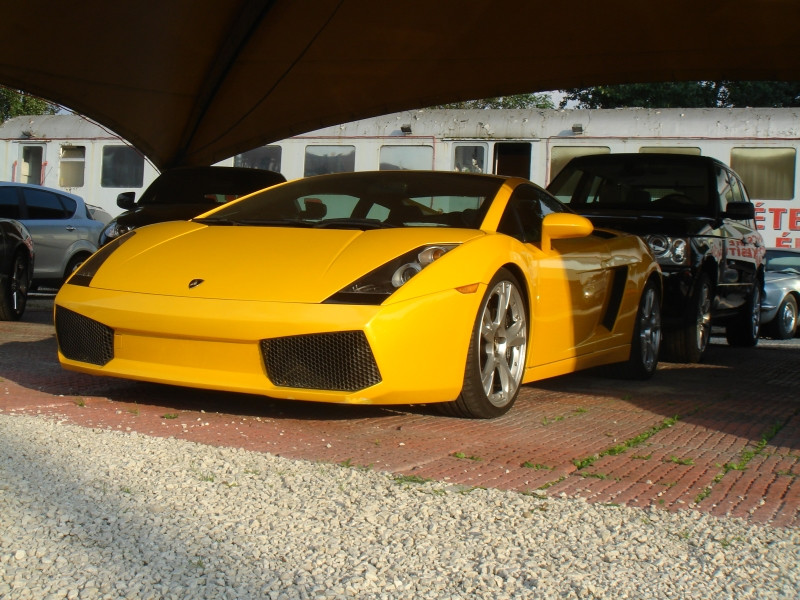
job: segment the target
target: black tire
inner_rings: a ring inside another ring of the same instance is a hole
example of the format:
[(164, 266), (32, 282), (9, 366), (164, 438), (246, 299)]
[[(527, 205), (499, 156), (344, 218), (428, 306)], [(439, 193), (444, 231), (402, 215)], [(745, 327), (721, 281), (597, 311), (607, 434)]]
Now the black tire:
[(769, 336), (775, 339), (789, 339), (794, 337), (797, 331), (798, 304), (796, 300), (792, 295), (788, 295), (782, 302), (773, 320), (768, 324), (767, 328)]
[(649, 281), (643, 290), (637, 312), (634, 330), (632, 335), (630, 356), (627, 361), (613, 365), (611, 375), (627, 379), (650, 379), (657, 369), (661, 342), (661, 304), (659, 290), (654, 281)]
[(62, 285), (81, 265), (84, 262), (89, 258), (90, 254), (82, 253), (74, 256), (70, 259), (65, 270), (62, 282)]
[(19, 253), (15, 256), (12, 269), (8, 276), (4, 281), (0, 290), (0, 320), (7, 321), (19, 320), (24, 313), (30, 284), (28, 265), (27, 259), (23, 254)]
[(456, 401), (438, 406), (440, 411), (451, 416), (474, 418), (494, 418), (506, 413), (512, 406), (518, 394), (525, 368), (528, 330), (527, 307), (517, 278), (506, 269), (500, 269), (490, 283), (480, 305), (473, 328), (468, 354), (462, 390)]
[(713, 297), (713, 287), (708, 275), (701, 274), (696, 284), (687, 312), (685, 321), (683, 325), (673, 329), (665, 330), (663, 340), (664, 358), (672, 362), (691, 363), (696, 363), (700, 361), (708, 345), (711, 334), (711, 308)]
[(760, 284), (757, 280), (753, 285), (744, 307), (742, 313), (729, 321), (726, 325), (726, 337), (729, 345), (741, 347), (752, 347), (758, 344), (760, 324), (761, 300), (761, 288)]

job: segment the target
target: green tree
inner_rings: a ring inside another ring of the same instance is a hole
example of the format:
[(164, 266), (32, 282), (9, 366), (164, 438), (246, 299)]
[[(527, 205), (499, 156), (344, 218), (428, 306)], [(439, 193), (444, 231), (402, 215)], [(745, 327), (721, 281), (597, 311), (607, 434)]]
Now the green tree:
[(27, 115), (54, 114), (58, 110), (56, 106), (46, 101), (28, 94), (22, 91), (0, 86), (0, 124), (5, 121), (16, 116)]
[(578, 108), (621, 108), (625, 107), (666, 108), (741, 107), (747, 106), (760, 107), (785, 107), (800, 106), (800, 82), (773, 82), (699, 81), (697, 82), (673, 82), (624, 84), (562, 90), (565, 95), (560, 104), (561, 109), (574, 102)]
[(439, 109), (529, 109), (533, 108), (540, 109), (550, 109), (555, 108), (554, 102), (548, 93), (528, 93), (522, 94), (450, 103), (433, 107)]

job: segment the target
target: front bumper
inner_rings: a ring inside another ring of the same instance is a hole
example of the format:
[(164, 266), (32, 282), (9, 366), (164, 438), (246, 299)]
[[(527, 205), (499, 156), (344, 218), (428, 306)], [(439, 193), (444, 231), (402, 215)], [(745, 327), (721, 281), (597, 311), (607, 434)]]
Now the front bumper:
[[(88, 373), (193, 387), (259, 394), (275, 398), (357, 404), (404, 404), (452, 401), (462, 388), (468, 344), (484, 287), (468, 295), (451, 289), (404, 302), (379, 306), (286, 303), (188, 298), (116, 292), (66, 284), (59, 293), (54, 306), (60, 359), (63, 368)], [(94, 344), (106, 345), (103, 350), (91, 351)], [(350, 372), (366, 366), (366, 375)], [(87, 330), (96, 331), (85, 340)]]

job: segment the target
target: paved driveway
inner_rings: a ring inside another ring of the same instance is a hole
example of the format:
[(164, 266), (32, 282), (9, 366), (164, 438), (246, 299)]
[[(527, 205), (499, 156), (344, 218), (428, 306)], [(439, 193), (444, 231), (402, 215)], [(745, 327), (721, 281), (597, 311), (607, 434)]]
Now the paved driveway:
[(294, 458), (338, 463), (351, 468), (371, 468), (419, 478), (446, 480), (456, 486), (512, 489), (527, 493), (582, 497), (593, 502), (698, 510), (781, 526), (798, 526), (800, 514), (800, 339), (782, 343), (764, 339), (756, 349), (736, 349), (715, 338), (702, 365), (662, 364), (653, 380), (643, 383), (610, 379), (594, 374), (576, 374), (525, 386), (510, 414), (492, 421), (474, 421), (442, 417), (429, 407), (356, 407), (283, 402), (262, 397), (196, 390), (83, 375), (60, 369), (51, 317), (52, 299), (34, 298), (22, 323), (0, 322), (0, 411), (55, 416), (76, 424), (232, 446)]

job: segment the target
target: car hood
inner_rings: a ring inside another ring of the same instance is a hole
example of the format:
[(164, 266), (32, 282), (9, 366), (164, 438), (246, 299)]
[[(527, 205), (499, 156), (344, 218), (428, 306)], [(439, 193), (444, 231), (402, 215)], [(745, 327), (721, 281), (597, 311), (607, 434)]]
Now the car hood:
[(115, 218), (118, 224), (136, 228), (151, 224), (174, 220), (188, 220), (219, 206), (217, 203), (194, 203), (190, 204), (180, 204), (148, 205), (140, 206), (133, 210), (120, 214)]
[[(351, 230), (233, 226), (210, 226), (185, 221), (163, 223), (140, 229), (110, 254), (90, 283), (93, 288), (161, 295), (263, 301), (319, 303), (372, 270), (413, 249), (430, 243), (459, 243), (484, 234), (478, 230), (435, 228), (400, 228), (362, 231)], [(190, 287), (190, 282), (202, 280), (201, 284)]]
[(706, 216), (691, 216), (671, 214), (656, 215), (650, 214), (645, 215), (631, 211), (622, 211), (611, 213), (578, 210), (578, 212), (591, 220), (595, 227), (616, 229), (638, 235), (659, 234), (677, 236), (694, 236), (707, 234), (713, 229), (714, 219)]

